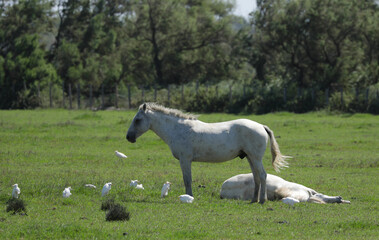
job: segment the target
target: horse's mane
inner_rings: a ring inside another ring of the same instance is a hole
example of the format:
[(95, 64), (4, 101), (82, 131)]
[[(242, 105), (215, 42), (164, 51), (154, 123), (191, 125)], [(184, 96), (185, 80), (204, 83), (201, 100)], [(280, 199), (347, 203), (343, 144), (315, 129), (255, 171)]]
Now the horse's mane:
[[(150, 109), (148, 110), (159, 112), (168, 115), (174, 116), (180, 118), (194, 120), (198, 119), (197, 118), (195, 115), (184, 113), (181, 111), (176, 109), (168, 108), (153, 102), (147, 102), (146, 105), (146, 109)], [(140, 105), (139, 109), (142, 109), (144, 104), (143, 104), (141, 105)]]

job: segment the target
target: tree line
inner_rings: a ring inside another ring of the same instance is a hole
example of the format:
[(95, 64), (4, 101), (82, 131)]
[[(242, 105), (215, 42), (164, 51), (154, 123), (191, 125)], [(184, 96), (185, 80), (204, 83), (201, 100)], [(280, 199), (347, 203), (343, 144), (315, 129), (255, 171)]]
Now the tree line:
[[(205, 83), (210, 85), (225, 82), (231, 86), (235, 83), (251, 86), (256, 89), (268, 89), (272, 87), (293, 88), (310, 88), (321, 91), (345, 88), (365, 88), (378, 86), (379, 71), (379, 8), (375, 0), (257, 0), (257, 8), (247, 20), (232, 14), (235, 2), (223, 0), (21, 0), (9, 1), (3, 0), (0, 5), (0, 109), (39, 107), (37, 92), (48, 90), (51, 84), (59, 85), (68, 90), (68, 86), (78, 84), (91, 86), (91, 92), (112, 91), (116, 85), (121, 89), (127, 86), (165, 88), (171, 84)], [(82, 89), (81, 94), (89, 94), (89, 89)]]

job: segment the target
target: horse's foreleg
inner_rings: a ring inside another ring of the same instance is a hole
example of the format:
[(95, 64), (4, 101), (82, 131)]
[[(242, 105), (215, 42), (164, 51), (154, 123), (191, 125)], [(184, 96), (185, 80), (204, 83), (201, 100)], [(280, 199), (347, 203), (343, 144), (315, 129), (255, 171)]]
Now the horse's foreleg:
[(191, 186), (192, 182), (191, 167), (191, 160), (187, 159), (180, 159), (180, 166), (182, 171), (183, 179), (186, 191), (186, 194), (193, 196), (192, 192), (192, 188)]

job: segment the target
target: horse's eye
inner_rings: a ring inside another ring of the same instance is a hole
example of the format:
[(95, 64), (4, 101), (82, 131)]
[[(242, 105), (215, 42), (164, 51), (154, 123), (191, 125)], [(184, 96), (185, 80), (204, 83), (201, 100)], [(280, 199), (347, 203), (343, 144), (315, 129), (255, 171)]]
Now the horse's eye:
[(136, 119), (135, 122), (137, 124), (139, 124), (141, 120), (142, 119)]

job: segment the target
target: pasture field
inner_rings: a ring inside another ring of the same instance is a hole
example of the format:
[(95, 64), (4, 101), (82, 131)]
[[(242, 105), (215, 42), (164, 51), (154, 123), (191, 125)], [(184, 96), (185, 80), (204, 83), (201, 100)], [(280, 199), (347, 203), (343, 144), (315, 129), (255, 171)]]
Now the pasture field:
[[(239, 118), (247, 118), (269, 126), (274, 132), (283, 154), (292, 156), (290, 167), (277, 174), (287, 180), (299, 183), (328, 195), (339, 195), (351, 201), (351, 205), (333, 204), (323, 205), (307, 203), (297, 204), (294, 209), (280, 202), (267, 202), (263, 205), (243, 201), (219, 199), (219, 193), (223, 181), (237, 174), (250, 172), (247, 160), (238, 158), (221, 164), (201, 163), (192, 163), (194, 203), (186, 204), (180, 202), (178, 196), (184, 193), (184, 186), (178, 161), (173, 158), (167, 145), (150, 131), (141, 136), (134, 145), (126, 141), (125, 134), (136, 111), (104, 111), (30, 110), (19, 111), (0, 111), (0, 239), (168, 239), (379, 239), (379, 117), (365, 114), (332, 114), (321, 112), (303, 114), (281, 113), (257, 115), (203, 114), (198, 119), (208, 122), (224, 121)], [(123, 222), (109, 222), (105, 220), (105, 212), (101, 210), (101, 188), (107, 182), (113, 183), (110, 195), (130, 212), (130, 220)], [(5, 209), (14, 183), (18, 183), (21, 190), (20, 198), (27, 203), (27, 215), (7, 213)], [(165, 181), (173, 182), (172, 188), (167, 198), (160, 199), (160, 190)], [(271, 165), (271, 155), (268, 148), (263, 161), (267, 173), (276, 174)], [(145, 190), (131, 189), (129, 185), (131, 179), (138, 179), (143, 183)], [(73, 195), (67, 199), (62, 199), (62, 192), (66, 186), (71, 186)], [(115, 150), (125, 153), (129, 157), (121, 162), (114, 154)], [(96, 190), (83, 187), (87, 182), (97, 186)]]

